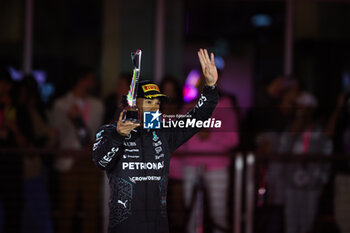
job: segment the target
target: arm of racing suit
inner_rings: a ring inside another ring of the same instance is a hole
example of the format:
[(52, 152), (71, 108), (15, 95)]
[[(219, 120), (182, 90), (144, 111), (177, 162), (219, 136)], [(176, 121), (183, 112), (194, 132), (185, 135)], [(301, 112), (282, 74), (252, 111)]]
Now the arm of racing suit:
[(93, 161), (97, 167), (103, 170), (107, 170), (111, 168), (120, 157), (123, 152), (124, 148), (123, 141), (124, 143), (124, 137), (118, 134), (116, 130), (116, 125), (103, 125), (98, 131), (95, 137), (95, 140), (93, 148)]
[[(204, 86), (199, 100), (195, 107), (187, 114), (191, 116), (190, 119), (194, 118), (198, 120), (204, 121), (211, 117), (214, 111), (219, 99), (218, 91), (216, 86)], [(169, 137), (169, 144), (171, 151), (173, 151), (183, 144), (201, 129), (199, 128), (194, 128), (190, 127), (186, 128), (181, 128), (178, 127), (171, 129)]]

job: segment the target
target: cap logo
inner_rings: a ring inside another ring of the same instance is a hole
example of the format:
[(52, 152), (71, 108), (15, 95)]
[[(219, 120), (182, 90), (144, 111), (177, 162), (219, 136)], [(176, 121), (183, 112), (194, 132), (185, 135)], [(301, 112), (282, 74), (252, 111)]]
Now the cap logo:
[(156, 91), (160, 92), (159, 87), (157, 85), (153, 84), (145, 84), (147, 85), (143, 85), (142, 88), (144, 92), (152, 91)]
[(166, 96), (163, 94), (153, 94), (151, 95), (145, 95), (145, 98), (154, 98)]

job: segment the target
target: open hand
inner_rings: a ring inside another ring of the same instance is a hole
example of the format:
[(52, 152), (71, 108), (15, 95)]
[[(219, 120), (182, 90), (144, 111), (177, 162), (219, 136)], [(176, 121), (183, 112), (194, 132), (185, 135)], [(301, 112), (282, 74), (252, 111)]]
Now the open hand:
[(217, 69), (215, 65), (214, 59), (214, 55), (212, 52), (210, 55), (210, 59), (206, 49), (201, 49), (198, 51), (198, 55), (202, 69), (203, 74), (205, 79), (205, 84), (209, 86), (212, 86), (216, 84), (218, 78), (218, 74)]

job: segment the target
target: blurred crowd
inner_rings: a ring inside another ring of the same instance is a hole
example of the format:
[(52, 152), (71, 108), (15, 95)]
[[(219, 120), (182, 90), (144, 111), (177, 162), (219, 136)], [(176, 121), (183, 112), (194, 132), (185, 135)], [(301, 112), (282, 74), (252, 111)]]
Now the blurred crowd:
[[(99, 126), (108, 123), (114, 123), (121, 111), (120, 104), (123, 95), (127, 94), (131, 78), (129, 74), (119, 74), (115, 90), (103, 100), (95, 94), (97, 86), (95, 70), (84, 66), (75, 73), (72, 87), (63, 95), (55, 99), (49, 107), (41, 101), (38, 85), (34, 77), (28, 74), (19, 81), (14, 81), (5, 69), (0, 69), (0, 232), (84, 232), (102, 232), (102, 197), (103, 174), (92, 164), (90, 155), (93, 147), (93, 138)], [(328, 114), (320, 111), (320, 105), (316, 97), (302, 88), (296, 79), (277, 77), (257, 90), (254, 106), (243, 116), (233, 94), (220, 93), (220, 100), (213, 117), (222, 121), (223, 130), (214, 131), (203, 129), (177, 151), (187, 156), (174, 156), (171, 161), (168, 200), (169, 223), (171, 232), (198, 232), (198, 214), (203, 215), (205, 232), (229, 232), (231, 225), (229, 204), (234, 194), (232, 190), (232, 157), (227, 156), (238, 151), (255, 151), (257, 156), (275, 155), (280, 156), (315, 156), (350, 155), (350, 93), (341, 93)], [(257, 165), (256, 200), (257, 232), (305, 233), (310, 232), (349, 232), (350, 226), (347, 213), (350, 209), (350, 200), (347, 202), (350, 165), (347, 160), (301, 162), (284, 163), (273, 159)], [(170, 115), (184, 113), (196, 104), (197, 99), (189, 103), (183, 103), (181, 84), (174, 77), (164, 77), (159, 87), (171, 100), (161, 106), (161, 113)], [(32, 148), (63, 150), (64, 154), (37, 154)], [(75, 150), (86, 151), (80, 156), (68, 152)], [(4, 149), (25, 149), (21, 151)]]

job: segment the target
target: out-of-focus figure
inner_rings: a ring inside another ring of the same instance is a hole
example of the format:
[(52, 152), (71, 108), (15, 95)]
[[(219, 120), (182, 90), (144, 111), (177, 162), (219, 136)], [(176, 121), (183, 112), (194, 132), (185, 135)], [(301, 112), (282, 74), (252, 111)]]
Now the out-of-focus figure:
[[(23, 221), (23, 229), (33, 232), (41, 232), (49, 233), (53, 232), (49, 199), (47, 187), (45, 180), (47, 168), (42, 155), (25, 153), (22, 158), (24, 175), (24, 187), (25, 207)], [(40, 99), (39, 89), (35, 78), (31, 75), (25, 75), (19, 84), (16, 96), (16, 100), (18, 111), (18, 124), (21, 131), (25, 135), (28, 146), (40, 148), (53, 148), (56, 142), (56, 131), (48, 126), (45, 109), (43, 104)]]
[[(22, 164), (22, 155), (18, 153), (5, 153), (0, 155), (0, 202), (2, 203), (3, 211), (3, 220), (0, 220), (3, 224), (0, 228), (2, 227), (4, 232), (20, 232), (21, 224), (18, 224), (21, 220), (24, 201), (23, 199)], [(18, 126), (18, 114), (13, 97), (13, 82), (9, 73), (4, 69), (0, 69), (0, 149), (13, 148), (20, 148), (27, 145), (26, 139)]]
[[(220, 129), (203, 129), (180, 148), (177, 150), (189, 154), (183, 160), (184, 195), (186, 208), (189, 208), (193, 199), (193, 191), (200, 175), (204, 182), (208, 199), (209, 213), (212, 223), (213, 233), (226, 232), (229, 227), (228, 214), (229, 176), (230, 157), (225, 156), (219, 156), (215, 153), (228, 153), (238, 145), (239, 141), (239, 115), (236, 106), (228, 95), (221, 94), (217, 107), (212, 116), (216, 120), (220, 120), (222, 124)], [(192, 233), (196, 232), (196, 213), (191, 212), (188, 219), (187, 232)], [(191, 156), (192, 152), (197, 153), (203, 153), (203, 156)], [(201, 174), (198, 174), (199, 167), (203, 168)], [(208, 153), (213, 154), (208, 156)]]
[[(90, 149), (94, 135), (93, 134), (102, 123), (104, 110), (102, 102), (91, 95), (96, 87), (95, 75), (92, 69), (86, 68), (82, 68), (76, 76), (76, 82), (72, 90), (67, 94), (55, 102), (52, 114), (53, 126), (58, 130), (59, 146), (60, 149), (70, 149), (75, 150)], [(83, 213), (82, 228), (82, 233), (95, 233), (97, 230), (97, 224), (99, 217), (98, 210), (99, 190), (99, 186), (102, 176), (100, 172), (96, 170), (90, 156), (86, 156), (78, 158), (68, 155), (57, 157), (55, 166), (60, 172), (60, 204), (61, 210), (58, 225), (58, 232), (67, 233), (72, 232), (72, 227), (73, 217), (75, 217), (79, 201), (81, 199), (81, 209)]]
[[(348, 232), (350, 229), (350, 217), (349, 219), (350, 203), (348, 202), (348, 198), (350, 194), (349, 190), (350, 182), (350, 167), (349, 158), (344, 160), (337, 160), (334, 164), (334, 169), (336, 172), (334, 175), (334, 180), (330, 188), (334, 188), (331, 194), (334, 199), (333, 206), (334, 204), (334, 215), (335, 221), (339, 228), (341, 232)], [(342, 93), (339, 94), (336, 106), (330, 118), (328, 123), (327, 134), (333, 139), (334, 147), (335, 154), (340, 155), (345, 155), (347, 158), (350, 154), (350, 93)]]
[(120, 115), (121, 110), (122, 110), (120, 106), (122, 101), (122, 97), (123, 95), (127, 95), (129, 88), (129, 87), (131, 80), (132, 75), (130, 74), (122, 74), (120, 75), (119, 75), (115, 89), (112, 93), (108, 95), (104, 102), (105, 108), (104, 123), (111, 123), (117, 120), (118, 119), (116, 117)]
[[(283, 231), (283, 224), (285, 193), (284, 164), (278, 161), (271, 161), (266, 165), (262, 164), (258, 169), (259, 174), (258, 189), (258, 199), (257, 203), (258, 207), (268, 211), (268, 213), (265, 212), (257, 217), (258, 224), (266, 227), (266, 232), (279, 232)], [(274, 116), (275, 126), (271, 125), (258, 132), (256, 139), (256, 153), (259, 155), (272, 155), (278, 153), (280, 137), (286, 128), (294, 121), (296, 109), (296, 100), (300, 92), (299, 87), (296, 81), (290, 79), (284, 81), (283, 88), (280, 90), (278, 102), (274, 105), (270, 106), (261, 106), (261, 111), (266, 110), (269, 115), (260, 119), (256, 119), (262, 124), (264, 124), (266, 117)]]
[(270, 147), (273, 151), (276, 141), (272, 140), (278, 137), (279, 133), (283, 131), (293, 118), (293, 112), (295, 101), (294, 101), (299, 91), (299, 85), (295, 79), (287, 78), (282, 76), (278, 76), (262, 88), (258, 90), (254, 107), (248, 113), (244, 130), (249, 134), (244, 137), (244, 143), (247, 150), (257, 150), (260, 152), (273, 152), (271, 151), (267, 151)]
[[(284, 198), (285, 204), (285, 233), (305, 233), (312, 229), (317, 212), (318, 206), (323, 188), (329, 178), (329, 165), (324, 163), (311, 162), (303, 163), (295, 163), (291, 162), (284, 166), (283, 172), (279, 179), (284, 179), (285, 183), (285, 194)], [(332, 152), (332, 143), (329, 137), (327, 137), (322, 126), (317, 120), (315, 116), (315, 111), (318, 105), (316, 98), (312, 95), (303, 91), (296, 100), (296, 114), (295, 119), (286, 132), (281, 135), (278, 152), (282, 154), (293, 154), (296, 156), (307, 156), (308, 154), (321, 155), (330, 155)], [(283, 190), (279, 190), (283, 196)]]
[[(184, 212), (185, 212), (183, 195), (183, 191), (182, 158), (178, 157), (172, 157), (170, 161), (169, 170), (168, 198), (169, 220), (169, 224), (170, 232), (174, 233), (177, 232), (184, 232), (185, 217)], [(179, 113), (183, 104), (182, 97), (182, 93), (180, 85), (173, 77), (169, 76), (165, 76), (161, 83), (160, 88), (164, 94), (168, 97), (168, 101), (167, 101), (161, 105), (161, 113), (169, 116)]]

